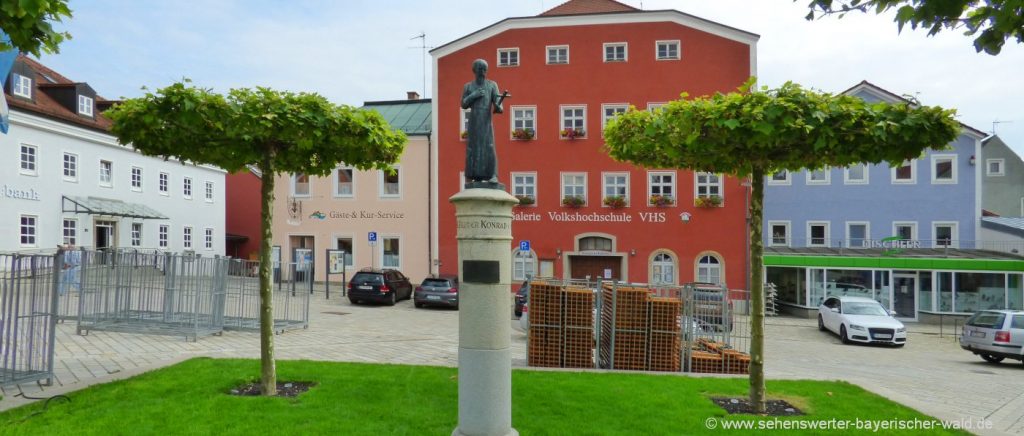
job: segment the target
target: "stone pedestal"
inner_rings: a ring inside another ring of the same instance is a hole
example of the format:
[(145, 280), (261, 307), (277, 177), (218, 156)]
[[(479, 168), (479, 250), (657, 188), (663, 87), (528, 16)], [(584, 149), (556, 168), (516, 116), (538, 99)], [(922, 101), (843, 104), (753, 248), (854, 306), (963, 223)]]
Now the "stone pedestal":
[(450, 198), (456, 209), (459, 273), (460, 277), (458, 373), (458, 426), (453, 432), (454, 436), (494, 436), (519, 435), (511, 426), (511, 373), (510, 330), (511, 242), (512, 208), (519, 201), (505, 191), (493, 189), (467, 189)]

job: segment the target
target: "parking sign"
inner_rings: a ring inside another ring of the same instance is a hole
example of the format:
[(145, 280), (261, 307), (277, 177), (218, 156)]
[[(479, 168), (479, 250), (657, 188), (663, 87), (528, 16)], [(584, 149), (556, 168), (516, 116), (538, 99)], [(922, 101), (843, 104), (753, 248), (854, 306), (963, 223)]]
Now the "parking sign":
[(529, 240), (521, 240), (519, 244), (519, 249), (520, 251), (529, 252), (531, 249), (531, 245)]
[(377, 242), (377, 232), (372, 231), (368, 233), (368, 241), (372, 244), (376, 242)]

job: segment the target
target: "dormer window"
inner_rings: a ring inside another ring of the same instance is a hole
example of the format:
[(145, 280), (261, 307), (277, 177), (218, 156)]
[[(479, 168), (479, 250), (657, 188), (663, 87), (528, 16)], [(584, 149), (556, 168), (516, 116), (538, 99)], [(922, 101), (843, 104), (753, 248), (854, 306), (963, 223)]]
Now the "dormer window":
[(81, 115), (92, 117), (94, 112), (93, 111), (93, 106), (94, 102), (93, 98), (79, 94), (78, 99), (78, 113)]
[(32, 99), (32, 79), (29, 77), (14, 73), (12, 76), (12, 93), (16, 96)]

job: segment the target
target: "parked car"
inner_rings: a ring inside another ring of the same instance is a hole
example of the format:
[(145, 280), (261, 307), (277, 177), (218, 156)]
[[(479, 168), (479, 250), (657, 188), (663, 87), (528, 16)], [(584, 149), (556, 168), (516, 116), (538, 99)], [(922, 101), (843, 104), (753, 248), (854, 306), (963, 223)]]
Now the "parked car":
[(685, 285), (694, 289), (693, 297), (694, 303), (693, 314), (695, 322), (703, 326), (704, 330), (727, 330), (731, 331), (733, 324), (731, 317), (731, 303), (728, 298), (728, 289), (718, 284), (698, 282), (692, 282)]
[(438, 305), (458, 308), (459, 302), (458, 276), (441, 276), (436, 278), (429, 277), (424, 280), (421, 285), (415, 288), (414, 297), (414, 303), (415, 307), (422, 307), (426, 305)]
[(831, 331), (839, 335), (844, 344), (852, 342), (887, 344), (900, 347), (906, 344), (906, 328), (903, 323), (897, 320), (875, 300), (869, 298), (840, 296), (827, 298), (819, 307), (818, 322), (819, 329), (823, 331)]
[(992, 363), (998, 363), (1007, 358), (1024, 362), (1024, 311), (1006, 310), (984, 310), (976, 313), (969, 318), (965, 324), (960, 339), (960, 344), (962, 348), (979, 356), (986, 361)]
[(356, 273), (348, 283), (348, 298), (352, 304), (367, 302), (385, 303), (392, 306), (399, 300), (411, 298), (413, 288), (408, 278), (399, 271), (392, 269), (377, 269), (365, 268)]
[(514, 312), (516, 317), (521, 317), (523, 313), (523, 306), (527, 303), (529, 290), (529, 285), (528, 281), (524, 281), (520, 287), (517, 291), (515, 295), (515, 303)]
[(518, 325), (518, 329), (524, 333), (529, 331), (529, 323), (528, 306), (528, 302), (522, 306)]

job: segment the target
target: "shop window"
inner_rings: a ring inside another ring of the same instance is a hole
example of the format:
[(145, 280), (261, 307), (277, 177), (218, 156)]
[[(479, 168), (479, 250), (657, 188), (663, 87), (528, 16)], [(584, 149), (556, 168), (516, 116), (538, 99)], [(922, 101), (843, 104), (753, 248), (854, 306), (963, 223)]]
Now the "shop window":
[(587, 200), (586, 189), (586, 173), (564, 173), (562, 176), (562, 195), (564, 199), (572, 197), (583, 199), (583, 205), (586, 205)]
[(874, 294), (877, 301), (885, 308), (890, 308), (890, 271), (874, 271)]
[(186, 249), (192, 249), (192, 235), (193, 237), (192, 227), (183, 227), (183, 247)]
[(12, 76), (12, 93), (16, 96), (31, 99), (32, 97), (32, 78), (15, 73)]
[(825, 297), (837, 297), (846, 296), (876, 299), (876, 295), (872, 286), (872, 271), (868, 270), (833, 270), (831, 269), (826, 271), (826, 283)]
[(503, 48), (498, 50), (498, 60), (497, 65), (500, 67), (519, 66), (519, 48)]
[(547, 56), (546, 61), (547, 64), (569, 64), (569, 46), (565, 45), (559, 46), (550, 46), (546, 47)]
[(64, 180), (71, 181), (77, 181), (78, 155), (70, 153), (63, 153), (63, 176)]
[(112, 179), (113, 172), (112, 167), (113, 165), (111, 161), (101, 160), (99, 164), (99, 181), (100, 185), (108, 187), (112, 186)]
[(604, 62), (626, 62), (628, 56), (627, 43), (603, 43), (604, 51)]
[(931, 183), (935, 184), (957, 184), (957, 155), (931, 155), (932, 177)]
[(1007, 309), (1018, 310), (1024, 310), (1024, 275), (1020, 274), (1008, 274), (1007, 280), (1008, 282), (1008, 294)]
[(849, 185), (860, 184), (868, 184), (868, 168), (866, 164), (861, 163), (848, 166), (844, 171), (844, 183)]
[(610, 197), (621, 197), (627, 206), (629, 202), (628, 173), (605, 173), (603, 176), (603, 198), (606, 199)]
[(933, 228), (934, 248), (944, 247), (955, 248), (959, 246), (958, 233), (958, 223), (954, 222), (937, 222), (933, 224)]
[(169, 226), (165, 225), (160, 225), (158, 229), (158, 244), (159, 248), (168, 248), (168, 242)]
[(20, 147), (20, 173), (27, 175), (37, 175), (37, 148), (31, 145), (23, 144)]
[(986, 172), (987, 176), (1004, 176), (1005, 174), (1004, 165), (1005, 167), (1005, 159), (986, 159)]
[(512, 173), (512, 192), (515, 197), (527, 197), (536, 202), (536, 173)]
[(820, 305), (826, 297), (825, 270), (821, 269), (811, 269), (809, 275), (809, 306), (816, 307)]
[(697, 281), (707, 283), (722, 284), (722, 269), (721, 262), (716, 256), (710, 255), (706, 255), (699, 259), (697, 267)]
[(143, 186), (142, 173), (142, 168), (133, 166), (131, 169), (131, 176), (130, 185), (132, 191), (141, 191)]
[(292, 176), (292, 196), (301, 197), (307, 197), (311, 196), (310, 178), (308, 174), (298, 173)]
[(63, 219), (62, 226), (62, 241), (63, 245), (69, 246), (73, 246), (77, 245), (77, 219)]
[(204, 228), (204, 248), (208, 250), (213, 250), (214, 231), (212, 228)]
[(854, 248), (865, 248), (867, 241), (870, 239), (869, 222), (847, 222), (847, 231), (846, 229), (847, 237), (847, 247)]
[(808, 222), (808, 226), (807, 233), (808, 237), (807, 246), (812, 247), (825, 247), (830, 246), (829, 241), (829, 222)]
[(803, 306), (807, 306), (806, 281), (806, 268), (778, 267), (766, 267), (766, 274), (767, 282), (775, 285), (778, 301), (780, 301)]
[(932, 272), (926, 271), (922, 271), (919, 275), (919, 292), (917, 297), (918, 309), (920, 311), (933, 311), (933, 279)]
[(183, 197), (186, 199), (192, 199), (193, 189), (193, 183), (192, 178), (188, 177), (183, 177)]
[(168, 195), (169, 191), (169, 174), (165, 172), (160, 172), (158, 179), (158, 189), (160, 193), (164, 195)]
[(401, 197), (401, 171), (400, 167), (396, 166), (389, 170), (383, 170), (379, 171), (380, 177), (379, 176), (380, 188), (379, 194), (381, 198), (396, 198)]
[(790, 222), (773, 221), (769, 221), (767, 225), (770, 236), (770, 246), (790, 246)]
[(652, 260), (651, 267), (651, 283), (658, 285), (669, 285), (676, 284), (676, 262), (671, 254), (662, 252), (655, 254)]
[(938, 293), (938, 306), (937, 310), (941, 312), (953, 312), (953, 273), (949, 272), (938, 272), (936, 275), (936, 283), (935, 288)]
[(37, 217), (29, 215), (20, 215), (20, 245), (24, 247), (33, 247), (37, 245)]
[(535, 252), (531, 251), (522, 251), (518, 250), (513, 251), (513, 281), (517, 282), (526, 280), (537, 276), (536, 271), (537, 260)]
[(679, 50), (680, 41), (676, 40), (669, 41), (656, 41), (656, 60), (676, 60), (680, 59), (680, 48)]
[(696, 197), (706, 197), (717, 196), (722, 197), (722, 178), (720, 174), (702, 172), (695, 173), (695, 187), (696, 191), (695, 193)]
[(338, 237), (340, 238), (336, 238), (336, 249), (341, 250), (345, 252), (345, 257), (344, 264), (346, 267), (350, 267), (354, 266), (354, 247), (352, 238)]
[(807, 178), (806, 185), (826, 185), (830, 184), (830, 169), (826, 167), (820, 169), (808, 170), (807, 174)]
[(666, 197), (674, 201), (675, 197), (675, 172), (650, 172), (648, 175), (648, 198), (649, 204), (653, 204), (652, 200), (655, 196)]
[(784, 170), (780, 170), (768, 176), (767, 185), (791, 185), (790, 171)]
[(956, 289), (954, 312), (965, 313), (972, 313), (980, 310), (1001, 309), (1006, 309), (1006, 273), (994, 273), (956, 272), (955, 277), (955, 291)]
[(581, 237), (578, 242), (578, 251), (600, 251), (611, 252), (613, 249), (613, 241), (609, 238), (597, 236)]
[(132, 247), (140, 247), (142, 244), (142, 223), (132, 223), (130, 231), (130, 243)]
[(901, 165), (892, 169), (892, 184), (912, 184), (916, 183), (916, 160), (907, 160)]
[(400, 238), (396, 237), (384, 237), (382, 240), (382, 266), (386, 268), (401, 269), (400, 243)]
[(535, 107), (514, 107), (512, 109), (512, 139), (525, 140), (532, 139), (536, 134), (536, 111)]
[(354, 197), (354, 168), (337, 168), (334, 173), (335, 177), (335, 188), (334, 195), (337, 197), (341, 197), (350, 198)]

